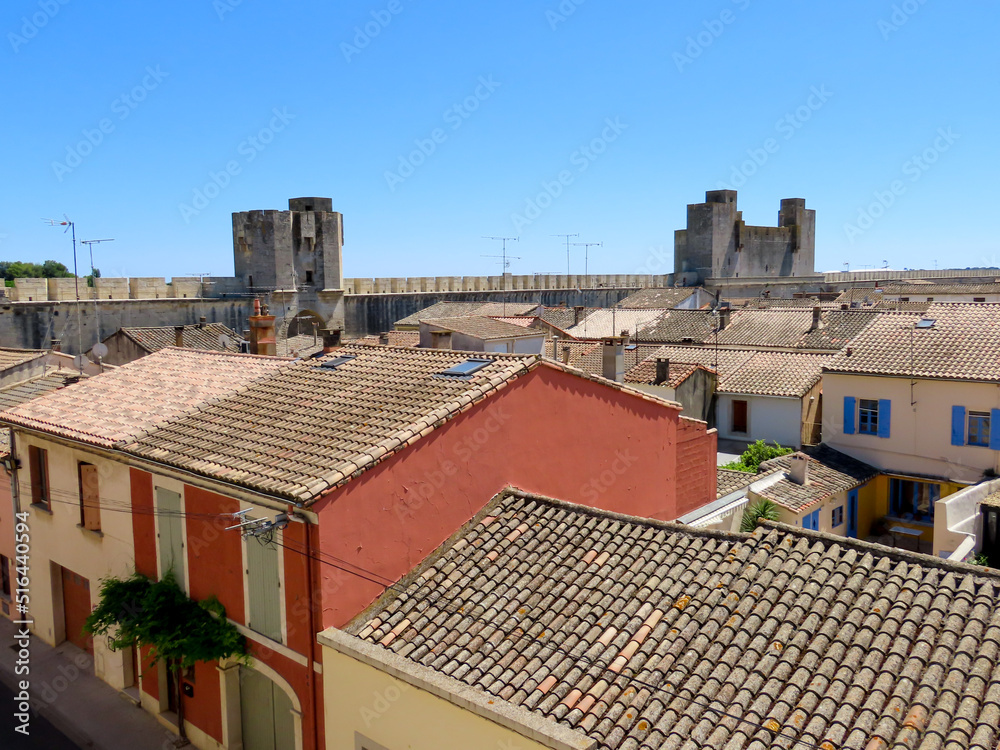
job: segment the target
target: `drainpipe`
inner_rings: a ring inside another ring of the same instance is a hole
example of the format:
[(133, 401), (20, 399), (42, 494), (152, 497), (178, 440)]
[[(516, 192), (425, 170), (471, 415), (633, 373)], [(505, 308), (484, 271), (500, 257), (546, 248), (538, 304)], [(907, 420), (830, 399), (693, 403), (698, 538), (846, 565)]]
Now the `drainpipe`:
[(317, 688), (317, 674), (314, 668), (315, 658), (316, 629), (315, 624), (315, 602), (316, 594), (313, 581), (313, 560), (311, 538), (311, 532), (312, 526), (307, 517), (303, 516), (306, 536), (306, 549), (307, 583), (309, 595), (309, 609), (308, 624), (310, 636), (309, 640), (308, 667), (310, 675), (310, 705), (312, 716), (314, 740), (314, 745), (318, 750), (322, 746), (319, 731)]
[(19, 488), (19, 477), (17, 465), (17, 458), (15, 438), (15, 434), (13, 428), (8, 428), (9, 436), (9, 454), (11, 462), (11, 485), (12, 503), (14, 515), (12, 520), (16, 525), (17, 519), (17, 515), (20, 511)]

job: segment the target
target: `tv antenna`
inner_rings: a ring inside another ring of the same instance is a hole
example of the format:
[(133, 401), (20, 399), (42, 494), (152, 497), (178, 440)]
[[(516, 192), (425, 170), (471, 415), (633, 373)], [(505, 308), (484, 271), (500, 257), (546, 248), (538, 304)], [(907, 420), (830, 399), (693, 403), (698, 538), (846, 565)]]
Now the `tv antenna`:
[(41, 219), (51, 226), (65, 226), (64, 234), (68, 231), (72, 231), (73, 255), (73, 270), (75, 282), (75, 294), (76, 298), (78, 350), (75, 362), (81, 374), (83, 373), (82, 320), (79, 289), (79, 279), (77, 267), (77, 260), (75, 228), (75, 222), (71, 221), (65, 213), (64, 220), (52, 219)]
[(571, 274), (570, 273), (570, 244), (569, 239), (575, 237), (579, 238), (579, 234), (555, 234), (550, 236), (563, 237), (566, 241), (567, 263), (567, 275)]
[(484, 255), (480, 257), (489, 257), (502, 259), (502, 264), (505, 274), (510, 265), (510, 260), (521, 259), (519, 256), (508, 256), (506, 252), (506, 243), (509, 241), (519, 241), (519, 237), (506, 237), (484, 236), (483, 238), (496, 241), (502, 241), (502, 255), (498, 256), (494, 255)]
[(573, 246), (581, 246), (585, 247), (585, 278), (586, 276), (585, 283), (589, 283), (589, 247), (594, 246), (603, 247), (603, 242), (596, 243), (573, 243)]
[(91, 277), (93, 285), (96, 329), (96, 341), (93, 349), (93, 353), (100, 358), (107, 355), (106, 347), (101, 343), (101, 330), (98, 301), (99, 297), (97, 290), (97, 278), (93, 258), (93, 244), (115, 241), (113, 237), (105, 239), (84, 240), (80, 243), (87, 245), (90, 255)]

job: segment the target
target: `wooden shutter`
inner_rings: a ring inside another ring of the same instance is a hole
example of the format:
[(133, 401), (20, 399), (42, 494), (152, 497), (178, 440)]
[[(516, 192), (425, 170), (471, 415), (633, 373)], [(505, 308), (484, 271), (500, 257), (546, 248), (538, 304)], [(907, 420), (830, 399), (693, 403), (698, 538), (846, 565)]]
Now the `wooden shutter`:
[(98, 470), (96, 466), (88, 463), (79, 463), (79, 482), (81, 509), (81, 521), (84, 528), (91, 530), (100, 530), (101, 526), (100, 515), (100, 500)]
[(855, 422), (856, 398), (848, 396), (844, 398), (844, 429), (844, 434), (853, 435), (855, 432)]
[(951, 444), (955, 446), (965, 446), (965, 435), (966, 413), (965, 407), (961, 406), (952, 406), (951, 434)]
[(178, 585), (184, 590), (184, 551), (182, 530), (181, 497), (179, 493), (156, 487), (156, 503), (161, 576), (172, 569)]
[(881, 398), (878, 402), (878, 426), (877, 433), (879, 438), (889, 438), (891, 435), (891, 400)]
[(47, 452), (35, 446), (29, 446), (29, 461), (32, 503), (48, 508), (49, 504), (47, 458)]
[(1000, 409), (992, 409), (989, 428), (990, 433), (989, 442), (990, 449), (1000, 451)]
[(253, 630), (277, 641), (281, 641), (281, 591), (278, 564), (278, 545), (267, 543), (259, 538), (251, 536), (246, 539), (248, 587), (248, 626)]

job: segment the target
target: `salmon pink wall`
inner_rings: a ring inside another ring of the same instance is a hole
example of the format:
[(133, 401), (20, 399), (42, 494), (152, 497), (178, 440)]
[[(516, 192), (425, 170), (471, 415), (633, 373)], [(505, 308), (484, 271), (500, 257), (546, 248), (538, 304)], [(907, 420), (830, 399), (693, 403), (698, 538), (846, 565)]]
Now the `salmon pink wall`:
[[(660, 519), (675, 519), (680, 507), (699, 506), (715, 499), (715, 434), (702, 423), (679, 419), (679, 410), (543, 365), (406, 449), (320, 500), (313, 508), (320, 514), (320, 544), (325, 558), (344, 561), (323, 566), (323, 627), (342, 627), (381, 594), (385, 587), (366, 579), (374, 577), (386, 584), (398, 580), (477, 513), (493, 496), (507, 486), (612, 511)], [(683, 460), (678, 465), (678, 441), (684, 444)], [(678, 501), (678, 486), (684, 487), (684, 498)]]
[(215, 595), (226, 609), (227, 617), (241, 624), (245, 624), (244, 611), (242, 541), (238, 530), (225, 531), (225, 527), (235, 525), (232, 520), (223, 520), (221, 516), (235, 513), (240, 508), (238, 500), (185, 484), (184, 490), (186, 517), (187, 568), (189, 577), (191, 598), (201, 601)]

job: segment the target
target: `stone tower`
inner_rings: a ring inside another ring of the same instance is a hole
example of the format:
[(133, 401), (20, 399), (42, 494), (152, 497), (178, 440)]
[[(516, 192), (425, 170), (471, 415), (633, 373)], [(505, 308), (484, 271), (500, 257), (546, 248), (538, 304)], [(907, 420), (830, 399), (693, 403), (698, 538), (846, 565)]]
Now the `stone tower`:
[(737, 210), (737, 192), (730, 190), (707, 191), (705, 203), (687, 205), (687, 228), (675, 231), (675, 283), (682, 286), (703, 285), (708, 279), (735, 278), (757, 279), (762, 278), (809, 276), (814, 274), (815, 236), (815, 210), (806, 209), (804, 199), (785, 199), (781, 201), (777, 227), (748, 226), (743, 221), (741, 212)]
[(289, 211), (261, 210), (232, 213), (235, 275), (247, 290), (290, 292), (297, 290), (317, 292), (339, 290), (343, 287), (342, 252), (343, 242), (343, 215), (333, 211), (331, 198), (306, 197), (289, 199)]

